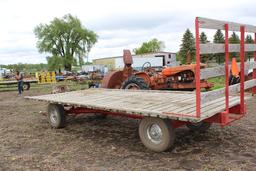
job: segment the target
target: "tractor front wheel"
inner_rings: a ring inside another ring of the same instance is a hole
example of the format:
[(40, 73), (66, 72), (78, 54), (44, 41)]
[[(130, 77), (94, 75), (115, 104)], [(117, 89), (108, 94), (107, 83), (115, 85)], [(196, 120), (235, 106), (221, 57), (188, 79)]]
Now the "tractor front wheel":
[(174, 145), (175, 135), (174, 129), (171, 125), (171, 124), (170, 120), (158, 118), (150, 117), (146, 117), (140, 122), (139, 129), (139, 135), (142, 142), (147, 148), (156, 152), (162, 152), (167, 150)]
[(126, 81), (124, 81), (121, 87), (121, 89), (132, 89), (141, 90), (145, 90), (149, 89), (149, 87), (147, 83), (145, 82), (143, 78), (139, 77), (132, 75), (134, 76), (129, 77)]

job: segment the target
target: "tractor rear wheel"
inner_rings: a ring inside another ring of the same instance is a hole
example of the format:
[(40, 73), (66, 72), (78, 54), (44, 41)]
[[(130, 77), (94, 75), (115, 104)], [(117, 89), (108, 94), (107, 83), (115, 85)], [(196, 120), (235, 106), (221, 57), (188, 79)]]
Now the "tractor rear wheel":
[(147, 84), (143, 78), (136, 76), (132, 75), (134, 76), (129, 77), (126, 81), (124, 81), (121, 87), (121, 89), (130, 89), (145, 90), (149, 89), (149, 85)]
[(152, 117), (146, 117), (140, 122), (139, 129), (139, 135), (142, 142), (147, 148), (156, 152), (162, 152), (167, 150), (173, 146), (175, 138), (175, 134), (174, 129), (171, 125), (170, 121), (171, 120)]
[(189, 123), (186, 125), (191, 131), (203, 133), (205, 132), (211, 127), (212, 123), (206, 122), (200, 121), (202, 122), (194, 123)]

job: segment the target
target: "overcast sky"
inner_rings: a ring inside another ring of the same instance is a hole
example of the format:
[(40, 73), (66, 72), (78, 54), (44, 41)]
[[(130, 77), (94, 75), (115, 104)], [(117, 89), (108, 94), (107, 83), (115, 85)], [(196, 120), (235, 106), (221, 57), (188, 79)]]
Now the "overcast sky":
[(177, 52), (181, 43), (181, 39), (184, 32), (189, 27), (194, 34), (194, 20), (196, 16), (239, 22), (256, 25), (256, 1), (254, 0), (177, 0), (173, 1), (169, 0), (0, 0), (0, 64), (27, 63), (46, 63), (45, 54), (39, 54), (36, 48), (36, 39), (33, 32), (34, 27), (41, 23), (48, 23), (56, 17), (61, 17), (69, 13), (78, 17), (82, 22), (85, 27), (94, 31), (99, 35), (98, 43), (93, 47), (89, 56), (90, 60), (97, 58), (122, 55), (122, 49), (134, 49), (144, 42), (154, 38), (164, 41), (166, 46), (165, 51)]

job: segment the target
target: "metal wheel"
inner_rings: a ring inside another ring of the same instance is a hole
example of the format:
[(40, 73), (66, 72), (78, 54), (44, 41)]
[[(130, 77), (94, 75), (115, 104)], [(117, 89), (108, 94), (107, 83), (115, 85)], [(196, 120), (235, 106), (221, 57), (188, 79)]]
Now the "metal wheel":
[(174, 145), (175, 133), (173, 127), (172, 129), (171, 123), (169, 120), (151, 117), (147, 117), (143, 119), (142, 120), (139, 126), (139, 132), (140, 138), (142, 142), (145, 146), (151, 150), (158, 152), (166, 151), (167, 150)]
[(30, 83), (23, 83), (23, 84), (22, 88), (23, 86), (23, 90), (29, 90), (30, 88)]
[(48, 107), (48, 118), (50, 125), (54, 128), (63, 128), (65, 125), (66, 121), (66, 117), (65, 113), (64, 108), (62, 105), (56, 104), (49, 104)]
[(148, 125), (147, 131), (147, 135), (150, 140), (154, 143), (156, 144), (160, 144), (162, 141), (162, 137), (163, 135), (162, 130), (158, 124), (153, 123), (153, 125), (152, 123), (149, 127)]

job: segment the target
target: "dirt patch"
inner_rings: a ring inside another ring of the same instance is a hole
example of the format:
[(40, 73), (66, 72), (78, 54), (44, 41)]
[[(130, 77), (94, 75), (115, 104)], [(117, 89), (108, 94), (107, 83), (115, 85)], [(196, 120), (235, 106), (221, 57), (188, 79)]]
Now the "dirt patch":
[[(25, 100), (23, 97), (18, 97), (17, 92), (0, 92), (0, 170), (107, 170), (251, 170), (255, 170), (256, 166), (256, 115), (255, 111), (256, 99), (254, 96), (252, 100), (247, 101), (247, 107), (248, 115), (244, 118), (222, 129), (218, 125), (214, 125), (207, 133), (203, 134), (192, 133), (185, 127), (177, 129), (176, 134), (175, 148), (172, 152), (154, 153), (144, 147), (139, 138), (138, 133), (138, 125), (139, 121), (120, 117), (108, 117), (105, 119), (100, 119), (94, 116), (84, 116), (68, 119), (68, 124), (66, 128), (57, 130), (50, 128), (46, 118), (38, 113), (41, 111), (45, 111), (47, 103), (43, 103)], [(33, 95), (42, 94), (39, 90), (27, 91), (25, 95)]]

